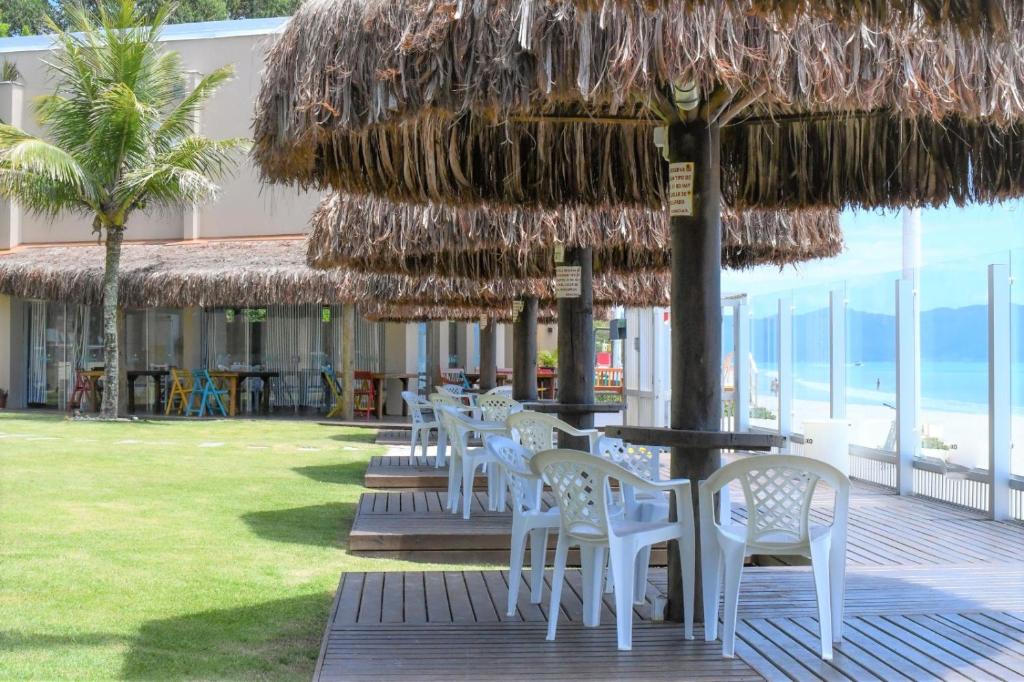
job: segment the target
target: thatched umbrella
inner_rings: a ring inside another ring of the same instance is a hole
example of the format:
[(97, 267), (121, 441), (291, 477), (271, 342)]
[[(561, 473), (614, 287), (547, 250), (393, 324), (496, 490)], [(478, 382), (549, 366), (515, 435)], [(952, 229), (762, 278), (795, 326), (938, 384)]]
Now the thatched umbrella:
[[(396, 205), (380, 199), (335, 194), (322, 200), (313, 216), (308, 244), (308, 263), (315, 268), (344, 267), (371, 272), (456, 276), (486, 280), (549, 277), (555, 276), (554, 250), (557, 244), (564, 248), (592, 247), (597, 271), (607, 272), (667, 271), (671, 264), (669, 220), (666, 214), (642, 209), (598, 210), (583, 207), (549, 212), (481, 207), (468, 209), (441, 205)], [(767, 264), (782, 266), (840, 254), (844, 244), (836, 210), (820, 209), (796, 212), (766, 211), (725, 212), (722, 226), (722, 267), (738, 269)]]
[[(460, 208), (442, 205), (398, 205), (371, 197), (336, 195), (324, 199), (313, 216), (307, 260), (316, 268), (346, 267), (364, 271), (423, 275), (425, 279), (415, 284), (432, 292), (430, 282), (443, 275), (487, 280), (487, 287), (465, 286), (470, 303), (486, 302), (495, 294), (506, 297), (513, 286), (521, 290), (514, 296), (522, 299), (522, 314), (514, 321), (514, 396), (522, 400), (535, 400), (537, 300), (554, 300), (555, 245), (565, 248), (591, 247), (597, 275), (594, 284), (594, 303), (638, 306), (667, 305), (665, 281), (658, 281), (659, 292), (651, 292), (652, 277), (623, 281), (615, 273), (666, 272), (671, 263), (669, 224), (667, 215), (645, 209), (597, 210), (583, 207), (549, 212), (482, 207)], [(837, 213), (832, 208), (791, 213), (774, 211), (727, 212), (723, 225), (722, 265), (733, 269), (765, 264), (782, 265), (839, 254), (843, 243)], [(545, 288), (525, 286), (508, 278), (548, 278)], [(438, 298), (460, 305), (467, 302), (446, 291), (436, 291)], [(481, 339), (493, 343), (491, 329)]]
[[(570, 0), (443, 2), (313, 0), (303, 5), (270, 53), (256, 112), (254, 153), (267, 180), (417, 202), (496, 203), (545, 207), (629, 205), (671, 210), (673, 351), (671, 427), (665, 432), (620, 429), (628, 437), (674, 445), (671, 475), (700, 480), (719, 466), (718, 448), (758, 439), (717, 433), (720, 427), (720, 217), (722, 200), (732, 209), (928, 205), (998, 200), (1024, 193), (1024, 4), (1010, 0), (901, 0), (888, 23), (880, 0), (844, 3), (833, 0), (730, 0), (724, 3), (605, 2), (598, 11), (583, 10)], [(585, 294), (567, 309), (573, 330), (583, 330), (591, 302)], [(679, 567), (670, 551), (670, 610), (680, 618)], [(571, 248), (566, 255), (589, 279), (589, 251)], [(838, 11), (843, 22), (822, 21)]]

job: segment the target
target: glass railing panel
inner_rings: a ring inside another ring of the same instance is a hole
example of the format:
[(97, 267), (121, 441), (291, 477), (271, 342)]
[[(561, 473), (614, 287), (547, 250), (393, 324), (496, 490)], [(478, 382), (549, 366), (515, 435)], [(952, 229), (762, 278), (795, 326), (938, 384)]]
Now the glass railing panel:
[(814, 286), (792, 291), (793, 357), (793, 428), (798, 433), (804, 433), (803, 420), (817, 420), (830, 418), (830, 355), (829, 286)]
[(851, 424), (850, 444), (894, 452), (896, 445), (896, 333), (895, 272), (850, 280), (846, 286), (846, 388), (847, 414)]

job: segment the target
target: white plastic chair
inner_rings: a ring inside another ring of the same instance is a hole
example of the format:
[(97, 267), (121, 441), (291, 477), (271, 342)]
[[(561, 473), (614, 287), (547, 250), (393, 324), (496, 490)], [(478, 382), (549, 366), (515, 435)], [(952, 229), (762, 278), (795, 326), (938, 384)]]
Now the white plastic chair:
[(523, 405), (510, 397), (499, 394), (486, 394), (479, 397), (476, 403), (479, 418), (488, 422), (498, 422), (505, 423), (510, 415), (516, 413), (523, 411)]
[(589, 439), (590, 451), (593, 452), (600, 434), (596, 429), (578, 429), (552, 415), (526, 410), (508, 416), (507, 423), (514, 439), (522, 445), (533, 454), (558, 447), (555, 437), (559, 431), (575, 437), (585, 437)]
[(512, 398), (513, 394), (513, 385), (500, 385), (502, 386), (497, 386), (487, 391), (484, 395), (502, 395), (507, 397)]
[[(427, 457), (431, 430), (438, 429), (438, 446), (440, 451), (440, 422), (436, 418), (428, 420), (423, 413), (423, 409), (432, 409), (431, 404), (423, 399), (417, 394), (410, 391), (403, 391), (401, 395), (408, 408), (412, 420), (411, 431), (410, 457), (415, 458), (417, 442), (420, 442), (423, 457)], [(435, 459), (435, 465), (441, 457), (440, 452)]]
[[(609, 553), (615, 585), (618, 650), (631, 650), (632, 643), (633, 574), (638, 552), (644, 547), (671, 540), (678, 540), (684, 596), (684, 636), (692, 640), (695, 569), (694, 560), (694, 523), (689, 480), (681, 479), (657, 483), (647, 481), (617, 465), (582, 451), (559, 449), (537, 453), (530, 461), (531, 469), (550, 485), (558, 501), (560, 523), (552, 583), (547, 639), (554, 641), (567, 555), (570, 546), (579, 546), (583, 573), (584, 626), (599, 626), (601, 601), (599, 595), (605, 549)], [(610, 515), (607, 492), (611, 479), (647, 492), (670, 491), (674, 493), (678, 521), (640, 522)]]
[(466, 411), (470, 409), (466, 406), (464, 402), (457, 397), (446, 393), (437, 392), (429, 395), (429, 401), (434, 408), (435, 418), (438, 422), (438, 438), (437, 453), (435, 459), (435, 467), (440, 468), (445, 465), (447, 456), (447, 444), (449, 440), (449, 435), (444, 422), (440, 416), (439, 408), (444, 407), (450, 407), (457, 410)]
[[(740, 459), (722, 468), (700, 484), (699, 495), (701, 526), (703, 589), (706, 641), (717, 639), (719, 597), (724, 579), (725, 603), (722, 656), (733, 657), (739, 593), (744, 557), (748, 555), (800, 555), (811, 559), (818, 604), (822, 659), (832, 660), (832, 643), (841, 641), (842, 630), (847, 522), (850, 487), (849, 479), (831, 465), (804, 457), (788, 455), (759, 455)], [(731, 518), (714, 519), (714, 494), (726, 490), (731, 481), (738, 481), (744, 493), (748, 518), (746, 526), (733, 523)], [(835, 491), (832, 525), (809, 523), (813, 495), (819, 481), (823, 481)]]
[[(621, 439), (607, 436), (600, 436), (593, 451), (595, 455), (621, 466), (647, 481), (657, 482), (661, 479), (660, 460), (666, 449), (633, 444), (625, 442)], [(620, 484), (622, 512), (626, 518), (638, 521), (653, 521), (668, 519), (670, 501), (668, 495), (661, 491), (651, 494), (641, 492), (639, 495), (633, 486)], [(650, 560), (650, 546), (639, 551), (634, 574), (634, 601), (639, 604), (645, 600), (647, 576)], [(612, 576), (609, 577), (607, 592), (612, 590)]]
[(473, 485), (477, 468), (486, 470), (488, 485), (488, 511), (498, 511), (498, 485), (500, 481), (500, 473), (497, 467), (487, 465), (496, 460), (485, 447), (468, 447), (468, 440), (470, 433), (475, 432), (483, 434), (503, 432), (505, 427), (487, 424), (467, 417), (457, 408), (450, 406), (439, 406), (439, 416), (448, 434), (452, 449), (452, 458), (449, 466), (448, 509), (453, 513), (457, 512), (459, 499), (461, 495), (464, 519), (469, 520), (473, 494)]
[(531, 603), (538, 604), (542, 601), (543, 579), (549, 530), (559, 528), (560, 519), (557, 507), (542, 510), (542, 481), (529, 467), (530, 452), (507, 436), (489, 436), (486, 441), (486, 445), (503, 471), (503, 478), (512, 494), (513, 520), (512, 524), (507, 615), (514, 616), (516, 611), (527, 537), (529, 536), (531, 552)]

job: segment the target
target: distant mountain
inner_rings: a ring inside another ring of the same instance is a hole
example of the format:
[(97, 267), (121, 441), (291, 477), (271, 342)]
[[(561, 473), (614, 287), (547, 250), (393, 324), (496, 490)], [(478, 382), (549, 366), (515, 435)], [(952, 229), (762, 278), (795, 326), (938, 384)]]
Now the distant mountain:
[[(921, 322), (921, 359), (938, 362), (974, 362), (987, 360), (987, 337), (988, 309), (984, 304), (959, 308), (938, 308), (923, 312)], [(892, 360), (895, 356), (896, 316), (851, 309), (847, 311), (847, 356), (851, 362), (876, 362)], [(794, 316), (794, 358), (800, 362), (827, 362), (829, 354), (829, 316), (827, 308)], [(777, 357), (777, 317), (752, 320), (751, 341), (756, 357), (764, 359)], [(1015, 360), (1024, 362), (1024, 305), (1014, 304), (1011, 309)], [(731, 319), (727, 318), (724, 330), (726, 350), (731, 347)]]

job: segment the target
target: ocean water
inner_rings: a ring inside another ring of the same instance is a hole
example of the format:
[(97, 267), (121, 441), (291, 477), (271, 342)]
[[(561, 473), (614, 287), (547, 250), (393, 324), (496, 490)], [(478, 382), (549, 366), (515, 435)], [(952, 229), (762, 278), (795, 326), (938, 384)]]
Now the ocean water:
[[(922, 409), (938, 411), (973, 413), (987, 411), (988, 397), (988, 368), (985, 362), (941, 362), (930, 361), (922, 363), (921, 376)], [(896, 382), (896, 362), (864, 362), (847, 364), (847, 401), (852, 404), (876, 405), (895, 404)], [(794, 397), (798, 400), (829, 401), (829, 367), (827, 363), (794, 363)], [(1024, 363), (1015, 363), (1012, 379), (1014, 412), (1024, 414)], [(758, 391), (762, 396), (770, 393), (772, 380), (778, 376), (777, 363), (758, 362)]]

